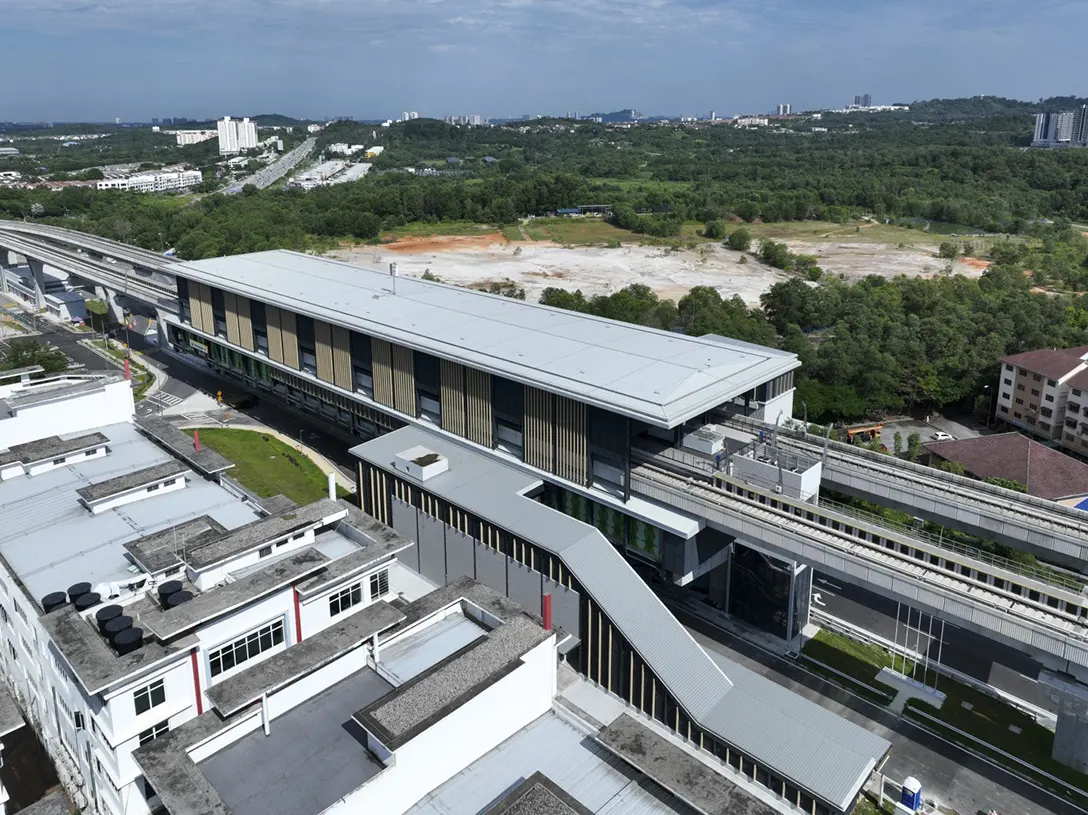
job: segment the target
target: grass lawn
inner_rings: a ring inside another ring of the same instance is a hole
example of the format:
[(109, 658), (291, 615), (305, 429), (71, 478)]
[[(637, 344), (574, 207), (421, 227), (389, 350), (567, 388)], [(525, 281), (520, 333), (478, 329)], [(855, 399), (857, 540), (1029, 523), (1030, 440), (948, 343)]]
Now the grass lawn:
[(862, 794), (859, 798), (857, 803), (853, 811), (854, 815), (895, 815), (894, 805), (886, 798), (885, 803), (883, 808), (879, 807), (874, 801), (869, 798), (867, 794)]
[[(1079, 803), (1088, 802), (1088, 777), (1050, 758), (1055, 735), (1026, 714), (1000, 700), (954, 680), (942, 677), (936, 685), (948, 697), (940, 710), (918, 700), (910, 700), (906, 707), (920, 710), (951, 726), (970, 734), (1087, 792)], [(979, 749), (977, 745), (950, 731), (943, 731), (951, 739)], [(1042, 784), (1058, 790), (1057, 786), (1040, 778)], [(1019, 728), (1021, 733), (1010, 731), (1010, 725)], [(1002, 763), (1009, 763), (995, 754), (995, 759)], [(964, 708), (963, 703), (971, 704), (971, 709)], [(923, 720), (924, 725), (931, 726), (929, 721)]]
[[(727, 223), (727, 231), (743, 227), (751, 233), (756, 249), (759, 240), (794, 241), (839, 243), (863, 242), (868, 243), (886, 243), (895, 246), (932, 248), (947, 240), (962, 245), (966, 243), (972, 244), (976, 252), (981, 254), (996, 242), (1007, 240), (1005, 235), (996, 235), (977, 238), (963, 237), (952, 237), (894, 225), (888, 225), (866, 221), (852, 221), (845, 224), (817, 221), (789, 221), (770, 223)], [(703, 227), (702, 223), (690, 222), (684, 224), (682, 235), (690, 237), (699, 237)]]
[[(267, 434), (251, 430), (216, 428), (200, 428), (200, 441), (233, 462), (236, 466), (226, 473), (261, 498), (282, 494), (301, 505), (311, 503), (327, 496), (327, 476), (308, 458), (294, 448)], [(338, 494), (347, 495), (345, 491), (338, 489)], [(191, 437), (193, 431), (187, 430)]]
[(613, 225), (601, 219), (577, 217), (579, 218), (540, 218), (531, 220), (525, 224), (525, 229), (532, 240), (549, 241), (569, 245), (594, 245), (612, 242), (627, 242), (640, 241), (641, 237)]
[[(867, 687), (861, 687), (862, 695), (886, 705), (896, 694), (896, 690), (876, 680), (876, 676), (882, 667), (892, 667), (892, 654), (879, 646), (859, 642), (828, 630), (820, 630), (815, 637), (807, 642), (802, 650), (802, 655), (818, 661), (847, 675), (856, 678), (861, 684), (885, 693), (891, 698), (886, 699), (866, 691)], [(896, 658), (896, 667), (902, 670), (910, 670), (914, 665), (908, 660), (904, 669), (900, 658)], [(841, 682), (841, 677), (832, 674), (831, 678)]]
[(502, 234), (507, 241), (521, 241), (523, 238), (521, 231), (518, 225), (507, 225), (501, 228)]
[(430, 223), (418, 222), (396, 227), (383, 233), (382, 237), (392, 236), (397, 238), (410, 237), (455, 236), (466, 236), (485, 235), (495, 231), (495, 225), (461, 221), (445, 221), (437, 223)]

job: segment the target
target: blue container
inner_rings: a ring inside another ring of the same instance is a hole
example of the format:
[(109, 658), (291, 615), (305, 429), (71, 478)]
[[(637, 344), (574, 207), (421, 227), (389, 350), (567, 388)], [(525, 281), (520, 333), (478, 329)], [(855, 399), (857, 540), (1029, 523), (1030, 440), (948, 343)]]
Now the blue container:
[(921, 808), (922, 802), (922, 788), (920, 782), (913, 777), (908, 777), (903, 784), (900, 802), (912, 812), (916, 812)]

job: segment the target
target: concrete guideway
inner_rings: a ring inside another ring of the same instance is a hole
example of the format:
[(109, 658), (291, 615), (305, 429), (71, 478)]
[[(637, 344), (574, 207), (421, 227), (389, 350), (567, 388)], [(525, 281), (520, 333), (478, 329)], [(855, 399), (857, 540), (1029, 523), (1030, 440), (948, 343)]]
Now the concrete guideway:
[(51, 248), (43, 243), (0, 231), (0, 248), (24, 256), (27, 260), (34, 278), (38, 296), (38, 308), (44, 308), (44, 266), (48, 265), (105, 288), (114, 294), (123, 294), (154, 306), (177, 310), (176, 290), (164, 284), (154, 283), (106, 263), (101, 263), (75, 252)]
[(1056, 660), (1079, 666), (1088, 674), (1088, 628), (1016, 602), (984, 587), (930, 567), (847, 532), (845, 528), (818, 524), (772, 506), (768, 500), (746, 500), (714, 487), (643, 465), (632, 471), (632, 485), (639, 493), (706, 519), (708, 524), (737, 538), (743, 543), (772, 553), (777, 557), (806, 564), (842, 579), (873, 585), (908, 604), (970, 628), (1035, 651)]
[(835, 490), (906, 512), (963, 532), (998, 542), (1072, 569), (1081, 570), (1088, 561), (1088, 514), (1021, 493), (842, 443), (740, 417), (735, 417), (726, 424), (753, 433), (764, 431), (777, 434), (778, 445), (783, 449), (799, 451), (824, 461), (823, 482)]
[(71, 247), (75, 247), (97, 252), (151, 271), (170, 273), (170, 267), (179, 262), (177, 259), (161, 255), (155, 252), (108, 239), (52, 225), (0, 220), (0, 233), (8, 233), (31, 237), (44, 238)]

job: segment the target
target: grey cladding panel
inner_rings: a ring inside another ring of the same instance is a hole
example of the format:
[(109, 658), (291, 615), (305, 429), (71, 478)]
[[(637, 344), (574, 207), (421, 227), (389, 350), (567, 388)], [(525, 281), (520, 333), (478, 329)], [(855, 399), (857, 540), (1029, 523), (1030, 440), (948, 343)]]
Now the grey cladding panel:
[(543, 593), (550, 593), (552, 597), (552, 609), (553, 625), (581, 639), (579, 607), (580, 599), (579, 593), (544, 577), (543, 584)]
[(404, 552), (405, 557), (401, 560), (415, 570), (419, 572), (419, 553), (417, 527), (417, 518), (418, 512), (416, 508), (394, 497), (390, 499), (392, 527), (400, 534), (417, 544)]
[(475, 579), (474, 541), (462, 532), (451, 527), (446, 526), (446, 539), (447, 582), (452, 582), (463, 576)]
[(483, 544), (475, 543), (476, 555), (476, 580), (481, 583), (506, 596), (507, 592), (506, 570), (507, 560), (506, 556)]
[(509, 598), (520, 605), (531, 614), (538, 614), (542, 613), (541, 600), (541, 574), (512, 559), (508, 559), (507, 570), (507, 576), (509, 588)]
[(446, 585), (445, 562), (444, 524), (436, 519), (421, 512), (418, 516), (418, 523), (419, 539), (418, 543), (420, 567), (419, 572), (429, 580), (439, 586)]

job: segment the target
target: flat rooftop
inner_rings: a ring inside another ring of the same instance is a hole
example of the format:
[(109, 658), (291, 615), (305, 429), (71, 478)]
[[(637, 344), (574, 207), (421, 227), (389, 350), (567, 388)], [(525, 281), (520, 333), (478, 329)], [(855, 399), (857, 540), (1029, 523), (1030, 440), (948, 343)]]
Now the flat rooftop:
[(0, 453), (0, 466), (16, 463), (30, 464), (70, 455), (76, 452), (95, 449), (109, 441), (100, 433), (94, 432), (88, 434), (70, 435), (65, 437), (53, 436), (31, 442), (15, 445)]
[(513, 618), (437, 666), (401, 686), (384, 698), (356, 713), (354, 718), (368, 729), (390, 750), (395, 750), (516, 668), (522, 656), (552, 635), (523, 615)]
[(722, 774), (716, 771), (628, 714), (622, 714), (597, 735), (598, 743), (659, 784), (707, 815), (775, 815), (775, 810), (738, 787)]
[(527, 384), (534, 385), (659, 426), (672, 426), (721, 404), (799, 366), (797, 355), (734, 340), (690, 337), (409, 277), (392, 278), (388, 273), (290, 251), (278, 250), (178, 264), (177, 275), (455, 361)]
[(0, 555), (36, 601), (50, 592), (63, 591), (76, 582), (129, 584), (139, 575), (124, 544), (148, 536), (167, 527), (206, 516), (229, 531), (256, 520), (257, 513), (219, 485), (200, 478), (191, 478), (184, 489), (156, 493), (140, 500), (94, 515), (80, 503), (78, 490), (149, 468), (176, 465), (176, 459), (138, 432), (133, 424), (121, 423), (97, 429), (108, 441), (109, 453), (102, 457), (90, 458), (33, 476), (16, 477), (0, 484), (0, 526), (5, 533), (0, 540)]
[[(405, 815), (435, 815), (491, 813), (489, 806), (506, 798), (526, 780), (538, 773), (546, 777), (585, 810), (594, 815), (696, 815), (696, 811), (629, 767), (624, 761), (597, 744), (589, 733), (577, 728), (553, 712), (549, 712), (518, 732), (432, 792), (408, 811)], [(571, 815), (561, 808), (556, 810), (510, 809), (497, 811), (512, 815)], [(583, 811), (573, 807), (573, 812), (582, 815)]]
[(488, 811), (488, 815), (594, 815), (591, 811), (579, 803), (542, 773), (538, 771), (524, 781)]
[(234, 815), (267, 815), (274, 812), (295, 813), (319, 813), (385, 769), (367, 752), (365, 732), (350, 717), (353, 711), (380, 698), (393, 687), (369, 668), (350, 676), (273, 721), (269, 737), (259, 729), (196, 765)]

